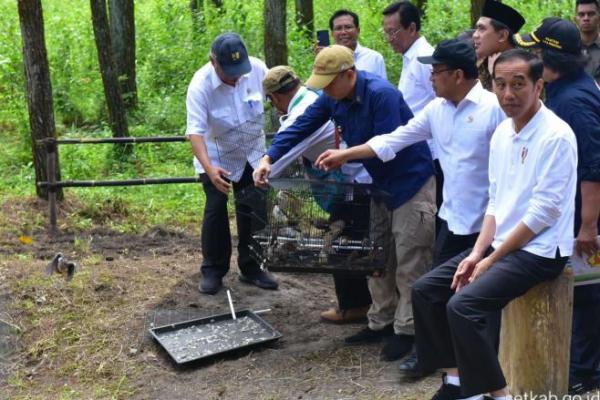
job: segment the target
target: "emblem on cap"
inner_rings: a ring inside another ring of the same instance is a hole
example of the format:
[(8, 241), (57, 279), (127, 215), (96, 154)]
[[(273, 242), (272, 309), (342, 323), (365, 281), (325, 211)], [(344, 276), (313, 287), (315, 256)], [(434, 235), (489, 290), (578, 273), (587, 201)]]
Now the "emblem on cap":
[(236, 52), (238, 51), (231, 53), (231, 57), (232, 61), (236, 61), (240, 59), (240, 52)]

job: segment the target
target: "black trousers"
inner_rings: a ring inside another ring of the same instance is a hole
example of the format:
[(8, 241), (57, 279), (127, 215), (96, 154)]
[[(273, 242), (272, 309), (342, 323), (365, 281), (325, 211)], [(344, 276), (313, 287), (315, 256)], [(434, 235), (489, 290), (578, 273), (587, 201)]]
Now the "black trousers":
[[(438, 215), (440, 209), (443, 202), (443, 190), (444, 176), (439, 160), (435, 158), (434, 163), (434, 173), (436, 181), (436, 204), (438, 211)], [(439, 235), (442, 225), (443, 220), (436, 215), (436, 238), (438, 234)]]
[[(340, 201), (335, 203), (332, 208), (329, 218), (333, 221), (341, 219), (347, 222), (343, 234), (352, 238), (360, 240), (369, 236), (370, 197), (363, 194), (355, 194), (352, 201)], [(333, 277), (338, 306), (340, 310), (346, 310), (354, 308), (365, 307), (369, 306), (372, 302), (369, 290), (366, 276), (356, 276), (339, 273), (335, 273)]]
[[(228, 196), (219, 191), (212, 183), (206, 174), (200, 174), (206, 198), (201, 235), (203, 262), (201, 268), (202, 275), (223, 277), (229, 270), (232, 250), (231, 239), (227, 206)], [(259, 203), (254, 210), (246, 201), (235, 202), (238, 239), (238, 265), (242, 274), (251, 274), (257, 272), (260, 268), (256, 261), (250, 256), (249, 244), (252, 239), (252, 233), (257, 226), (256, 218), (252, 217), (264, 211)], [(252, 167), (247, 163), (243, 174), (239, 182), (233, 182), (233, 190), (236, 200), (244, 194), (244, 189), (252, 189), (254, 184), (252, 177)]]
[(572, 332), (570, 366), (570, 382), (573, 383), (595, 380), (600, 381), (600, 284), (594, 284), (592, 285), (578, 286), (574, 288), (574, 299)]
[(457, 235), (450, 231), (449, 231), (447, 222), (443, 219), (439, 219), (440, 223), (440, 229), (437, 235), (434, 249), (433, 262), (433, 266), (434, 268), (439, 265), (468, 249), (473, 247), (479, 234), (479, 232), (467, 235)]
[(502, 389), (507, 385), (497, 357), (498, 332), (500, 311), (513, 299), (522, 295), (535, 285), (543, 281), (550, 280), (558, 276), (564, 268), (567, 258), (561, 257), (551, 259), (538, 256), (522, 250), (515, 251), (497, 262), (477, 280), (464, 287), (457, 293), (451, 290), (450, 286), (458, 264), (471, 253), (469, 249), (439, 266), (422, 277), (413, 285), (412, 294), (413, 311), (416, 335), (416, 345), (420, 368), (427, 370), (458, 367), (461, 384), (462, 395), (466, 397)]

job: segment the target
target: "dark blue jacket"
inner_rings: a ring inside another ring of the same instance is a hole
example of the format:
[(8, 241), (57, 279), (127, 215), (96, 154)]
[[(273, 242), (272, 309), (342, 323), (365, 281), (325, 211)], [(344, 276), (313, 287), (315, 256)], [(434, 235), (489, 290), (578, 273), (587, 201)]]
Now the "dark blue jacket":
[(580, 181), (587, 181), (600, 182), (600, 90), (592, 78), (582, 70), (581, 72), (569, 77), (560, 78), (546, 85), (546, 106), (562, 119), (569, 124), (576, 136), (578, 148), (578, 179), (575, 216), (575, 232), (577, 236), (581, 223), (581, 198)]
[[(321, 95), (288, 129), (277, 134), (267, 154), (275, 161), (331, 118), (339, 128), (343, 139), (350, 147), (363, 144), (374, 136), (391, 132), (401, 125), (405, 124), (413, 117), (400, 92), (387, 81), (367, 72), (357, 70), (357, 80), (353, 99), (337, 101), (325, 95)], [(376, 158), (361, 161), (371, 176), (375, 187), (391, 195), (386, 204), (390, 210), (397, 208), (413, 197), (433, 174), (431, 154), (426, 142), (419, 142), (400, 151), (393, 160), (385, 163)]]

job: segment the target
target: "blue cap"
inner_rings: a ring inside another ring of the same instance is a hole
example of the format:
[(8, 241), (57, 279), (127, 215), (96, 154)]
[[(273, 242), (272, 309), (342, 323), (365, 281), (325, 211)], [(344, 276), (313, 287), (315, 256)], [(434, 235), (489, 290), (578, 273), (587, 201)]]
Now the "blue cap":
[(247, 50), (243, 41), (239, 35), (231, 32), (227, 32), (220, 35), (214, 40), (211, 49), (211, 53), (215, 56), (218, 63), (223, 71), (228, 77), (233, 78), (238, 77), (251, 71), (251, 66), (248, 55)]

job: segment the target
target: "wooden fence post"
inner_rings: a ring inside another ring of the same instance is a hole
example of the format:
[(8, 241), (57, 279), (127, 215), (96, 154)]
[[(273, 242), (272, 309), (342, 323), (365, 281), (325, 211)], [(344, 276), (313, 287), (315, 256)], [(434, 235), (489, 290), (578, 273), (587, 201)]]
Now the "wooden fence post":
[(57, 145), (55, 140), (49, 139), (45, 141), (47, 169), (47, 180), (48, 184), (47, 188), (48, 194), (49, 214), (50, 226), (50, 233), (52, 234), (56, 233), (57, 225), (57, 189), (56, 185), (57, 179), (56, 175), (57, 153)]
[(572, 321), (573, 289), (574, 278), (571, 269), (566, 269), (559, 277), (552, 281), (542, 283), (529, 290), (525, 295), (514, 300), (503, 310), (500, 346), (500, 362), (512, 395), (553, 394), (560, 396), (568, 394), (569, 360)]

